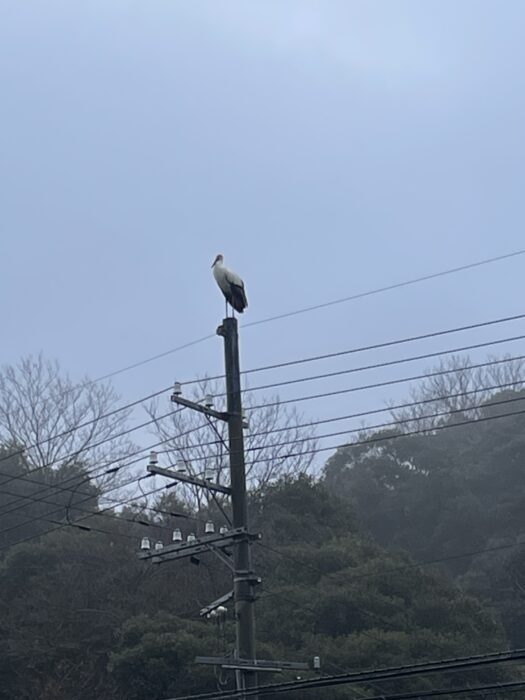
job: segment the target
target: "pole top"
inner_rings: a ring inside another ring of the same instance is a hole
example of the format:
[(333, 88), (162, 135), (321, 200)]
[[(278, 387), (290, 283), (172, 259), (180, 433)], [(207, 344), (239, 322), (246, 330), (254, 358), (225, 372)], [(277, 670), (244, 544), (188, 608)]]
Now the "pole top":
[(237, 331), (237, 319), (234, 317), (226, 317), (218, 327), (216, 331), (217, 335), (225, 337), (228, 333), (228, 332), (232, 333)]

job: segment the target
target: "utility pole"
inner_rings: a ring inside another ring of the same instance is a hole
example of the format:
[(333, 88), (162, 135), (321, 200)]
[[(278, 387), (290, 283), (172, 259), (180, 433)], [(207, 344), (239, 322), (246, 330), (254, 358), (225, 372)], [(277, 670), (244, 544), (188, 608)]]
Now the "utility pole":
[[(148, 537), (142, 539), (140, 558), (159, 564), (189, 557), (193, 560), (200, 554), (212, 552), (233, 572), (233, 590), (201, 609), (201, 615), (210, 618), (225, 613), (224, 604), (232, 598), (234, 602), (236, 633), (236, 648), (234, 657), (197, 656), (194, 662), (218, 666), (235, 672), (237, 688), (245, 698), (242, 691), (257, 688), (257, 673), (273, 673), (295, 670), (308, 670), (307, 663), (257, 659), (255, 646), (255, 586), (261, 582), (252, 569), (250, 544), (261, 537), (249, 531), (243, 428), (248, 426), (243, 416), (240, 371), (238, 325), (235, 317), (226, 317), (216, 331), (223, 338), (227, 397), (227, 409), (224, 413), (213, 408), (211, 397), (202, 404), (183, 397), (181, 384), (176, 381), (171, 399), (175, 403), (204, 414), (210, 419), (222, 420), (228, 424), (228, 447), (230, 466), (230, 486), (225, 486), (207, 478), (203, 479), (159, 466), (156, 452), (152, 452), (147, 469), (151, 473), (163, 476), (213, 492), (221, 493), (231, 498), (233, 522), (230, 528), (222, 527), (217, 535), (212, 524), (203, 537), (196, 538), (192, 533), (184, 543), (180, 530), (174, 531), (173, 544), (166, 546), (157, 541), (153, 551)], [(233, 549), (233, 562), (228, 554), (229, 549)], [(258, 695), (250, 695), (254, 700), (258, 700)]]
[[(233, 523), (233, 527), (249, 530), (247, 505), (245, 459), (244, 450), (243, 419), (237, 320), (233, 317), (226, 317), (216, 332), (224, 338), (224, 348), (227, 400), (230, 468), (230, 481)], [(254, 587), (256, 580), (252, 570), (250, 544), (246, 538), (238, 541), (234, 549), (234, 597), (237, 647), (237, 656), (242, 659), (250, 660), (255, 663), (256, 656), (255, 645), (255, 617), (254, 610), (255, 594)], [(257, 672), (242, 670), (241, 674), (246, 688), (257, 687)]]

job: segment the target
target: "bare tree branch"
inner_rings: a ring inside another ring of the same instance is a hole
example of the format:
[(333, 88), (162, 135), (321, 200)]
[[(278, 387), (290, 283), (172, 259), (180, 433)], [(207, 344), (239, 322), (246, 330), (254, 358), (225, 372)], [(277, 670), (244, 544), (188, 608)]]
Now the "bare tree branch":
[(32, 468), (83, 463), (95, 469), (97, 464), (122, 460), (131, 451), (132, 445), (126, 437), (118, 437), (131, 411), (126, 410), (107, 416), (117, 405), (119, 397), (111, 385), (107, 383), (92, 383), (85, 379), (79, 384), (74, 384), (67, 375), (61, 374), (58, 362), (46, 361), (41, 354), (36, 357), (24, 357), (17, 366), (4, 366), (0, 371), (0, 442), (22, 446), (27, 462)]
[[(431, 430), (444, 421), (446, 417), (425, 418), (429, 414), (445, 411), (462, 412), (463, 418), (472, 419), (479, 417), (482, 405), (498, 391), (487, 387), (515, 383), (513, 390), (517, 391), (523, 388), (525, 376), (525, 364), (523, 360), (511, 360), (507, 362), (483, 367), (471, 368), (472, 362), (469, 356), (451, 355), (441, 361), (431, 372), (442, 371), (447, 373), (426, 378), (410, 390), (410, 396), (413, 401), (426, 403), (399, 410), (392, 410), (393, 420), (404, 422), (399, 425), (404, 430)], [(489, 356), (489, 361), (500, 359), (494, 356)], [(465, 393), (474, 391), (477, 393)]]
[[(243, 396), (244, 409), (249, 420), (249, 429), (245, 433), (246, 469), (248, 487), (255, 492), (283, 476), (307, 473), (311, 467), (314, 457), (312, 452), (317, 444), (312, 427), (298, 428), (302, 420), (295, 408), (283, 407), (276, 397), (269, 397), (265, 406), (251, 410), (251, 406), (261, 403), (247, 391)], [(189, 474), (193, 476), (202, 476), (207, 468), (214, 470), (214, 481), (225, 485), (229, 484), (229, 468), (227, 442), (227, 426), (221, 421), (214, 421), (212, 428), (201, 415), (188, 410), (176, 413), (165, 420), (158, 419), (162, 412), (158, 401), (154, 401), (147, 408), (148, 415), (155, 420), (152, 432), (159, 440), (168, 441), (164, 458), (172, 467), (178, 460), (184, 460)], [(190, 506), (199, 510), (210, 506), (211, 495), (199, 488), (181, 485), (177, 487), (179, 496)], [(194, 389), (192, 399), (199, 402), (205, 394), (221, 397), (217, 401), (224, 401), (223, 390), (219, 383), (203, 379)], [(291, 452), (295, 453), (293, 457), (287, 456)]]

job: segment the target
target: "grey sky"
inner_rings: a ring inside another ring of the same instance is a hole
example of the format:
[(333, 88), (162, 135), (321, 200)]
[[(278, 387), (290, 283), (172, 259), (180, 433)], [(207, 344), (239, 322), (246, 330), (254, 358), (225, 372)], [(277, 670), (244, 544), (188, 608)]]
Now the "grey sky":
[[(245, 320), (258, 319), (523, 247), (525, 4), (513, 0), (365, 1), (240, 1), (0, 0), (0, 83), (2, 100), (0, 216), (1, 236), (2, 361), (10, 362), (41, 349), (77, 377), (85, 372), (94, 377), (214, 331), (223, 314), (222, 299), (209, 270), (217, 252), (245, 278), (250, 304)], [(254, 366), (523, 311), (523, 257), (473, 271), (244, 331), (242, 341), (244, 366)], [(178, 379), (220, 370), (223, 352), (218, 338), (121, 376), (114, 382), (125, 398), (135, 398)], [(404, 390), (382, 392), (308, 406), (308, 414), (321, 416), (376, 405)], [(425, 344), (430, 350), (455, 344)]]

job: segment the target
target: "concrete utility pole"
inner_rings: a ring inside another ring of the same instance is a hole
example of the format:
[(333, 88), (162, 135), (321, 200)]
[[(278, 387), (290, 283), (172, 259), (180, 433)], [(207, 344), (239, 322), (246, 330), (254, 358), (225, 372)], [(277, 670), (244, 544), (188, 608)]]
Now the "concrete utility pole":
[[(159, 466), (156, 452), (151, 453), (147, 471), (207, 490), (224, 494), (231, 498), (233, 521), (231, 528), (221, 528), (218, 535), (213, 528), (203, 536), (182, 541), (181, 531), (177, 531), (176, 544), (165, 546), (159, 541), (152, 552), (149, 538), (143, 538), (141, 558), (160, 564), (209, 552), (213, 552), (233, 572), (233, 590), (201, 609), (201, 616), (211, 617), (216, 616), (221, 607), (233, 597), (235, 613), (236, 635), (235, 657), (219, 657), (197, 656), (194, 662), (218, 666), (235, 672), (237, 688), (245, 698), (243, 691), (257, 688), (257, 673), (274, 673), (289, 670), (308, 670), (307, 663), (257, 659), (255, 645), (255, 586), (261, 582), (252, 570), (250, 543), (261, 537), (249, 531), (243, 430), (247, 425), (243, 417), (239, 353), (238, 326), (236, 318), (226, 317), (217, 330), (217, 334), (223, 336), (227, 398), (227, 409), (224, 413), (213, 408), (211, 399), (200, 404), (183, 397), (181, 384), (176, 381), (172, 398), (173, 402), (204, 414), (210, 419), (222, 420), (228, 424), (228, 444), (230, 467), (230, 485), (226, 486), (212, 481), (191, 476)], [(227, 552), (233, 548), (233, 563)], [(259, 695), (249, 695), (256, 700)]]
[[(224, 338), (229, 444), (231, 500), (232, 504), (233, 528), (249, 529), (247, 505), (242, 403), (238, 334), (238, 324), (235, 318), (229, 317), (224, 319), (216, 332)], [(254, 610), (255, 594), (254, 587), (257, 581), (252, 570), (250, 544), (248, 539), (240, 539), (234, 548), (234, 596), (237, 648), (237, 656), (242, 659), (256, 661), (255, 641), (255, 617)], [(255, 671), (242, 670), (241, 674), (246, 688), (257, 687), (257, 675)]]

